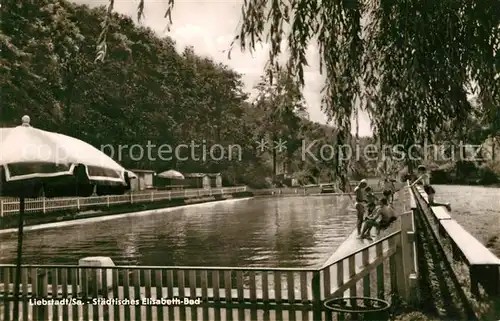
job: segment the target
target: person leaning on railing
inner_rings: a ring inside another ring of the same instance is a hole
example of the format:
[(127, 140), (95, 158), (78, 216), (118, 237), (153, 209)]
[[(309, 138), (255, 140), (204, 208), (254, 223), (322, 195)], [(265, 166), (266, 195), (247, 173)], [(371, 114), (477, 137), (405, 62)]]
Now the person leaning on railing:
[(434, 198), (436, 193), (434, 189), (430, 184), (430, 174), (427, 170), (425, 166), (421, 165), (418, 168), (419, 177), (410, 185), (412, 187), (418, 183), (423, 185), (425, 191), (428, 197), (428, 201), (429, 205), (434, 206), (442, 206), (446, 207), (448, 211), (451, 211), (451, 207), (450, 203), (439, 203), (435, 202)]

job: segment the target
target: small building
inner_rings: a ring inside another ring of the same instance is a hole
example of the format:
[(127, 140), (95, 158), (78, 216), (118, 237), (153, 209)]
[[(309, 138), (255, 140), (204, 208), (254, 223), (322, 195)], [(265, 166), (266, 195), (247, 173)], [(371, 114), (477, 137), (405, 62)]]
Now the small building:
[(185, 180), (184, 180), (187, 187), (192, 188), (202, 188), (209, 189), (211, 185), (210, 179), (207, 173), (186, 173), (185, 175), (184, 173)]
[(210, 173), (206, 175), (209, 177), (210, 183), (210, 187), (213, 188), (218, 188), (222, 187), (222, 177), (220, 173)]
[(131, 169), (130, 171), (137, 175), (137, 179), (132, 179), (131, 182), (131, 191), (141, 191), (147, 189), (153, 188), (153, 177), (155, 173), (155, 172), (151, 170)]

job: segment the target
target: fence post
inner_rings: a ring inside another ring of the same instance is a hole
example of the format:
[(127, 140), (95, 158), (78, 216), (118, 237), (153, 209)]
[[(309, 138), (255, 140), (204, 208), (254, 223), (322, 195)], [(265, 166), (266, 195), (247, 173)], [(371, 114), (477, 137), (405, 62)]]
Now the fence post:
[(3, 217), (4, 215), (4, 201), (2, 200), (0, 200), (0, 217)]
[(398, 251), (401, 259), (396, 261), (402, 263), (400, 269), (398, 269), (398, 277), (397, 282), (399, 295), (407, 302), (410, 301), (410, 297), (411, 293), (409, 283), (410, 285), (410, 277), (412, 273), (412, 266), (414, 261), (412, 257), (412, 247), (413, 245), (409, 238), (408, 232), (412, 232), (412, 212), (411, 211), (401, 214), (401, 243)]
[(42, 212), (45, 213), (46, 213), (46, 199), (44, 195), (42, 198)]
[(130, 202), (132, 205), (133, 201), (133, 193), (130, 193)]
[[(408, 187), (407, 191), (410, 202), (411, 212), (411, 220), (410, 222), (411, 226), (411, 230), (406, 233), (408, 237), (410, 244), (410, 250), (412, 263), (410, 271), (411, 273), (409, 278), (410, 300), (416, 304), (420, 301), (420, 297), (418, 283), (418, 260), (417, 253), (418, 255), (416, 244), (417, 240), (416, 229), (416, 215), (418, 215), (418, 211), (415, 198), (411, 187)], [(409, 186), (409, 180), (408, 183)]]
[(154, 202), (154, 192), (151, 192), (151, 202)]
[(110, 205), (110, 197), (108, 194), (106, 197), (107, 207), (111, 206)]
[(318, 270), (313, 272), (312, 285), (312, 290), (313, 316), (313, 320), (321, 320), (321, 314), (322, 310), (321, 303), (322, 303), (321, 296), (321, 292), (320, 271)]
[(77, 210), (80, 210), (80, 199), (78, 196), (76, 200), (77, 202)]

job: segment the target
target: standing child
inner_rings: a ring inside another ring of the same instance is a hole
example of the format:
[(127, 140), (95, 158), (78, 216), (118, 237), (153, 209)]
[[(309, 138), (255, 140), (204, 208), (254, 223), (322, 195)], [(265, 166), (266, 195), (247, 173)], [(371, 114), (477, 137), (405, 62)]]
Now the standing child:
[(451, 208), (450, 203), (439, 203), (435, 202), (434, 198), (436, 193), (434, 189), (430, 184), (430, 175), (427, 171), (426, 167), (422, 165), (421, 164), (418, 168), (419, 177), (410, 185), (413, 186), (416, 184), (421, 182), (424, 188), (424, 190), (428, 196), (428, 201), (430, 206), (442, 206), (446, 207), (448, 211), (451, 211)]
[(387, 177), (384, 180), (384, 188), (383, 192), (384, 198), (386, 198), (391, 205), (393, 202), (393, 197), (395, 189), (394, 182), (393, 184), (392, 180)]
[(377, 197), (375, 196), (371, 187), (369, 185), (365, 190), (366, 194), (368, 211), (368, 215), (370, 215), (375, 209), (377, 205), (378, 201)]
[(357, 213), (357, 229), (358, 235), (361, 235), (361, 228), (363, 223), (365, 211), (365, 205), (367, 200), (366, 199), (365, 190), (368, 185), (366, 180), (362, 179), (359, 183), (354, 190), (355, 194), (355, 199), (356, 201), (355, 206)]

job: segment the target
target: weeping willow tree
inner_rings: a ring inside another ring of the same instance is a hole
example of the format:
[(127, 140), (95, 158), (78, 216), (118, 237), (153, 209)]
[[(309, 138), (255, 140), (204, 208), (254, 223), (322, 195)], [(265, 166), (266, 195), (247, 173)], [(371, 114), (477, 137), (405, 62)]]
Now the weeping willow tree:
[[(270, 42), (269, 65), (274, 65), (283, 52), (287, 51), (288, 58), (286, 68), (300, 86), (304, 86), (304, 68), (307, 64), (306, 51), (311, 44), (318, 47), (321, 64), (320, 68), (326, 80), (323, 92), (322, 109), (338, 129), (337, 144), (347, 144), (351, 131), (351, 118), (361, 109), (369, 113), (375, 136), (384, 144), (402, 144), (407, 148), (438, 133), (446, 122), (452, 120), (457, 129), (472, 109), (466, 95), (474, 94), (479, 98), (491, 123), (498, 123), (494, 118), (500, 105), (499, 77), (500, 73), (500, 0), (448, 0), (435, 1), (421, 0), (295, 0), (244, 0), (240, 30), (232, 45), (251, 52), (262, 42)], [(338, 177), (345, 184), (349, 161), (340, 155), (334, 167)], [(98, 58), (104, 58), (107, 25), (105, 22), (98, 46)], [(169, 25), (175, 0), (164, 0), (169, 3), (165, 16)], [(147, 1), (139, 0), (138, 19), (142, 16)], [(113, 0), (110, 0), (109, 11), (113, 10)], [(412, 155), (407, 155), (408, 162)]]

